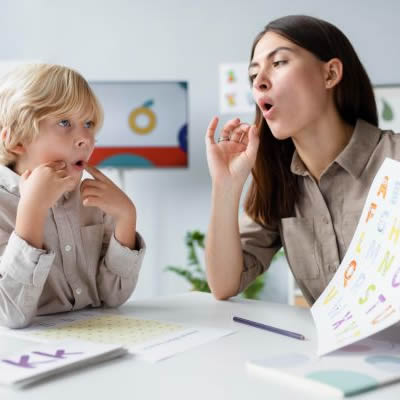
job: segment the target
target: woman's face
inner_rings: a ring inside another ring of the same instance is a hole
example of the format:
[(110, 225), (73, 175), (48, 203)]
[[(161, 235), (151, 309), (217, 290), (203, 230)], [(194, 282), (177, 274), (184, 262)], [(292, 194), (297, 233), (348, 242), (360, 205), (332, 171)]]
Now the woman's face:
[(249, 75), (253, 83), (252, 92), (255, 100), (274, 136), (278, 139), (294, 138), (302, 132), (310, 130), (317, 125), (329, 106), (333, 105), (329, 100), (331, 93), (327, 90), (326, 81), (326, 63), (319, 60), (313, 54), (283, 37), (273, 32), (267, 32), (256, 45), (253, 57), (249, 67)]

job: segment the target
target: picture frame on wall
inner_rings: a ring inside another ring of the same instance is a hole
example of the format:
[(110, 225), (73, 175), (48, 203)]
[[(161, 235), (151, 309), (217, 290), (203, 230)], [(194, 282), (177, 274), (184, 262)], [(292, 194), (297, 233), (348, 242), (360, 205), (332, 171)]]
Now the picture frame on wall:
[(400, 133), (400, 84), (388, 84), (384, 85), (374, 85), (374, 91), (377, 107), (379, 122), (379, 127), (384, 130), (391, 130), (396, 133)]
[(97, 167), (130, 168), (188, 168), (188, 140), (187, 136), (188, 124), (188, 83), (184, 81), (90, 81), (90, 86), (98, 98), (104, 110), (104, 123), (97, 135), (96, 146), (89, 162)]

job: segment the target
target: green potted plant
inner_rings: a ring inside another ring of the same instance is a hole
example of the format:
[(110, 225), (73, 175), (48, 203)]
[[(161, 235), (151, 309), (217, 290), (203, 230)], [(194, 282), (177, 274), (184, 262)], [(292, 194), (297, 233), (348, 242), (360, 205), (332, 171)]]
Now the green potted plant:
[[(210, 289), (208, 285), (204, 268), (202, 267), (196, 252), (196, 247), (204, 250), (205, 244), (204, 245), (205, 234), (197, 230), (192, 231), (188, 231), (185, 236), (185, 242), (187, 249), (187, 263), (186, 267), (178, 266), (167, 266), (165, 270), (173, 272), (184, 278), (192, 285), (192, 289), (203, 292), (210, 292)], [(264, 287), (266, 273), (261, 275), (246, 289), (242, 293), (243, 297), (251, 299), (258, 299), (260, 294)], [(282, 249), (275, 255), (275, 259), (284, 255)]]

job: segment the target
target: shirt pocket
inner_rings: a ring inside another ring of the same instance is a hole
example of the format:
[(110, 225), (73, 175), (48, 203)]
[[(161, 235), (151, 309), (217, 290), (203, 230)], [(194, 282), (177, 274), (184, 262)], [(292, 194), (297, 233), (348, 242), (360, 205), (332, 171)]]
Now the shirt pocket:
[(96, 271), (99, 264), (100, 259), (102, 250), (103, 243), (104, 229), (104, 224), (97, 224), (93, 225), (81, 227), (81, 234), (84, 252), (87, 264), (89, 270)]
[(358, 212), (345, 213), (343, 216), (342, 229), (342, 235), (343, 239), (344, 249), (347, 250), (349, 246), (354, 234), (361, 215), (361, 211), (356, 211)]
[(317, 261), (317, 246), (314, 228), (313, 218), (282, 218), (282, 228), (283, 240), (285, 244), (286, 255), (294, 276), (300, 280), (317, 279), (320, 275), (319, 265)]

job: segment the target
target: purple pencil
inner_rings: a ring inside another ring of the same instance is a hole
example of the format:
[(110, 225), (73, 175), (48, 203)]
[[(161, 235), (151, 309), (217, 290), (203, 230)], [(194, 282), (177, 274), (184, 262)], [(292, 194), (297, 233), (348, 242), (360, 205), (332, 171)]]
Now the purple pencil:
[(265, 330), (280, 334), (297, 339), (301, 340), (305, 340), (305, 339), (304, 335), (297, 333), (278, 328), (267, 325), (257, 322), (245, 319), (240, 317), (234, 316), (233, 321), (251, 326)]

